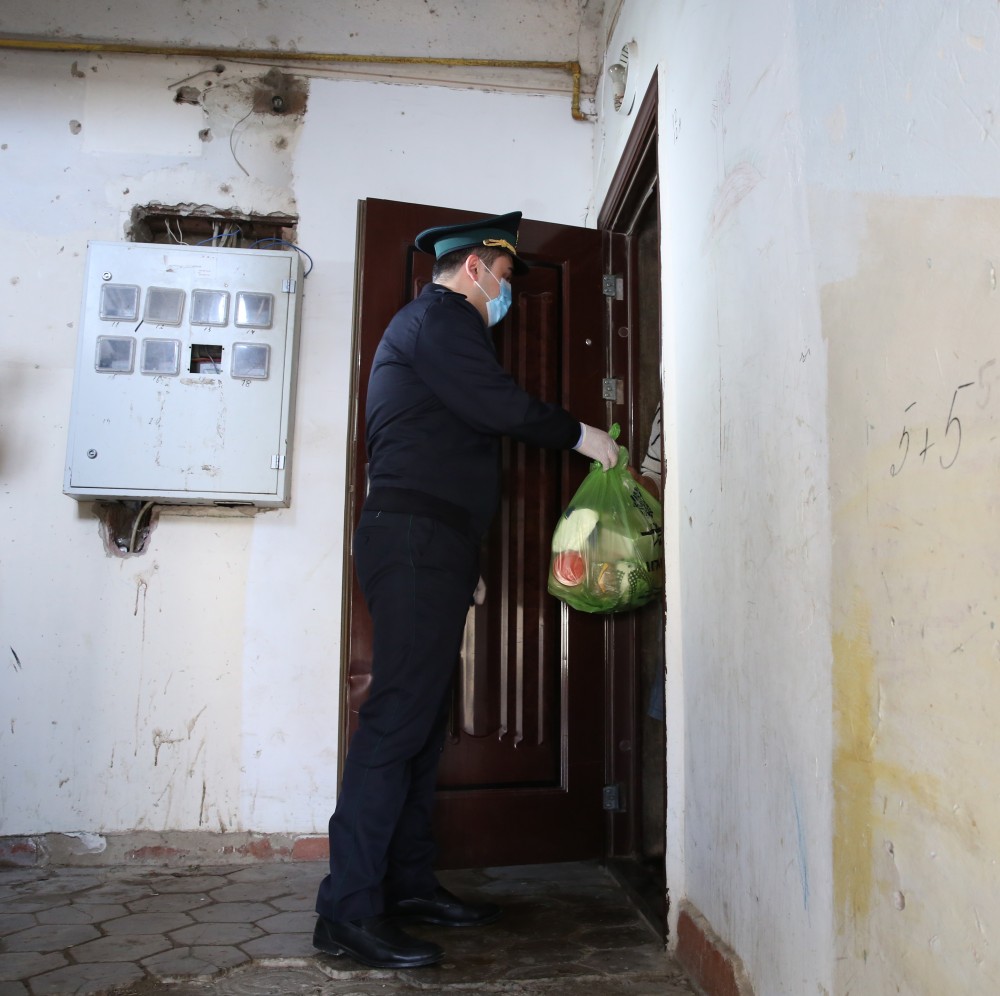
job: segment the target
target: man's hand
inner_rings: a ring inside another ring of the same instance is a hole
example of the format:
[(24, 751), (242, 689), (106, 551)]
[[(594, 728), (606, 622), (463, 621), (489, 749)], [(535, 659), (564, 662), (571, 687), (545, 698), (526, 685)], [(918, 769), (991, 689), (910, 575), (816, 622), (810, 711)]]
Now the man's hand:
[(481, 605), (485, 602), (486, 594), (486, 585), (481, 575), (473, 594), (473, 603), (476, 605)]
[(580, 453), (590, 459), (599, 461), (605, 471), (616, 465), (618, 460), (618, 445), (606, 431), (581, 423), (582, 435), (578, 445), (574, 448)]

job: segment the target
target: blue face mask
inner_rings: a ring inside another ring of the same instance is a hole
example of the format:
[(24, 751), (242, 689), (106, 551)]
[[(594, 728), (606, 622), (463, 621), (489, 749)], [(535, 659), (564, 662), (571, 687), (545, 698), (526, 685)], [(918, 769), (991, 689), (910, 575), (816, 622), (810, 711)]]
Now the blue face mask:
[[(500, 291), (496, 298), (490, 298), (487, 294), (487, 326), (491, 327), (500, 322), (505, 316), (512, 302), (512, 292), (508, 279), (497, 279), (489, 267), (484, 264), (485, 268), (499, 285)], [(481, 285), (477, 284), (482, 292), (486, 294)]]

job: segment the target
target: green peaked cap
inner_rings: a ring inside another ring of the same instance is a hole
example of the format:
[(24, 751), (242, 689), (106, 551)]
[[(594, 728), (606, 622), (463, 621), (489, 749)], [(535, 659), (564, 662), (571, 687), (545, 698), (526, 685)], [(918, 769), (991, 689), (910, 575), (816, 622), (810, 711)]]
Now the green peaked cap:
[(422, 232), (416, 237), (415, 245), (418, 250), (432, 254), (438, 259), (449, 253), (460, 249), (484, 247), (494, 247), (504, 249), (511, 255), (515, 274), (526, 274), (530, 268), (517, 255), (517, 235), (522, 213), (518, 211), (498, 216), (484, 218), (456, 225), (433, 227)]

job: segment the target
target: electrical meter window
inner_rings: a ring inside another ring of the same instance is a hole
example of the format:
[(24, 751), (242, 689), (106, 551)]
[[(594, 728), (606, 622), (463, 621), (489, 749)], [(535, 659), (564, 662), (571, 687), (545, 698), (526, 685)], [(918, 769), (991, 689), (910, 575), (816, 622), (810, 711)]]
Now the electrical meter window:
[(104, 284), (101, 288), (99, 307), (99, 315), (102, 320), (109, 321), (135, 321), (138, 316), (139, 309), (140, 287), (132, 285)]
[(185, 297), (185, 293), (182, 289), (170, 288), (150, 287), (147, 292), (144, 316), (144, 320), (155, 324), (168, 325), (179, 325), (182, 319)]
[(229, 298), (229, 293), (225, 291), (194, 289), (192, 293), (190, 324), (200, 326), (225, 326), (228, 320)]
[(233, 347), (232, 367), (231, 374), (233, 378), (248, 379), (266, 379), (269, 374), (269, 363), (270, 345), (255, 343), (235, 343)]
[(271, 328), (273, 319), (273, 295), (264, 293), (252, 292), (237, 292), (236, 300), (235, 325), (239, 327), (266, 328)]
[(223, 367), (223, 346), (219, 344), (191, 344), (191, 355), (190, 372), (205, 375), (221, 375)]
[(95, 368), (98, 372), (107, 373), (132, 373), (134, 366), (135, 340), (127, 337), (97, 336)]
[(179, 374), (180, 362), (180, 344), (179, 340), (157, 339), (145, 339), (142, 344), (140, 366), (141, 373), (153, 375), (174, 376)]

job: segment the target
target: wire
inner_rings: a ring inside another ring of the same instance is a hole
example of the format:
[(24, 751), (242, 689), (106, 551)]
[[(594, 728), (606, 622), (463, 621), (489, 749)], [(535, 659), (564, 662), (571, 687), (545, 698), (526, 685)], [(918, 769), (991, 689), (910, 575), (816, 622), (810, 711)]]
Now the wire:
[(174, 235), (170, 225), (170, 221), (169, 217), (164, 217), (164, 223), (168, 237), (178, 244), (181, 245), (187, 245), (183, 238), (182, 230), (180, 225), (179, 218), (175, 219), (177, 227), (177, 236)]
[(242, 234), (241, 230), (238, 226), (237, 228), (216, 234), (197, 243), (194, 245), (204, 245), (219, 239), (225, 239), (235, 235)]
[(248, 248), (253, 248), (264, 243), (284, 245), (293, 248), (304, 256), (309, 262), (309, 268), (304, 272), (303, 277), (307, 277), (313, 268), (314, 262), (311, 256), (304, 249), (289, 241), (275, 237), (269, 237), (260, 239), (252, 243)]
[(214, 73), (220, 76), (225, 70), (225, 66), (220, 63), (208, 69), (201, 70), (185, 78), (167, 85), (169, 91), (200, 76), (210, 73)]
[(151, 508), (154, 503), (153, 501), (147, 501), (141, 508), (135, 518), (131, 534), (128, 550), (127, 552), (134, 552), (137, 535), (140, 521), (147, 510)]
[(252, 106), (245, 116), (235, 123), (231, 132), (229, 142), (230, 150), (235, 162), (248, 178), (249, 173), (239, 160), (236, 154), (234, 143), (234, 139), (236, 130), (254, 111)]

